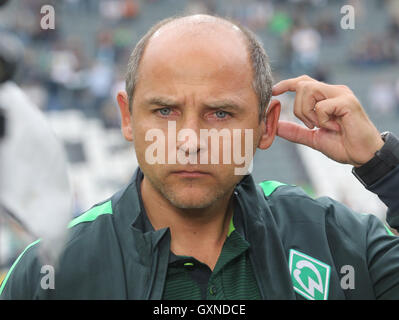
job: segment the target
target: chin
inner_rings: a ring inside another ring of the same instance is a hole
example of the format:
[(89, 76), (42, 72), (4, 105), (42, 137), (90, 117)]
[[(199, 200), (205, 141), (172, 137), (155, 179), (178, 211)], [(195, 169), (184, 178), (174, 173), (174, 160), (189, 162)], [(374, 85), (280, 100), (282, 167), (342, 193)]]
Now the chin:
[(201, 188), (184, 188), (177, 190), (172, 190), (172, 188), (164, 193), (165, 198), (175, 207), (181, 209), (204, 209), (209, 207), (222, 197), (224, 195), (210, 189), (205, 190), (201, 190)]

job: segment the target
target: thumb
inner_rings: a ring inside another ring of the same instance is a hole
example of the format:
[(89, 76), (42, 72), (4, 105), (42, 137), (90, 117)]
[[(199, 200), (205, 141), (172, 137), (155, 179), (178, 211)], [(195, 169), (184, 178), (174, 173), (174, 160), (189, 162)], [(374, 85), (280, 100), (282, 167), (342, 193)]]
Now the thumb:
[(308, 129), (294, 122), (281, 120), (278, 123), (277, 132), (277, 136), (278, 136), (291, 142), (302, 144), (314, 148), (314, 134), (315, 130)]

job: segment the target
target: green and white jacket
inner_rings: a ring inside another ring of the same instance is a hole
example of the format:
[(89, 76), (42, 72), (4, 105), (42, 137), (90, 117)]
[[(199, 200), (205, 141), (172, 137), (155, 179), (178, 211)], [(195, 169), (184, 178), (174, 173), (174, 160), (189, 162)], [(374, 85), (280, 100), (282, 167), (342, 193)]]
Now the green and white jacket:
[[(250, 243), (249, 256), (262, 299), (399, 299), (399, 238), (389, 233), (383, 223), (374, 215), (356, 213), (342, 204), (326, 197), (315, 199), (308, 196), (301, 188), (269, 181), (256, 185), (249, 174), (236, 186), (234, 194), (242, 213), (246, 240)], [(1, 299), (161, 299), (165, 283), (170, 247), (170, 233), (168, 228), (147, 232), (143, 231), (143, 214), (135, 181), (137, 171), (130, 184), (106, 201), (96, 205), (70, 223), (70, 233), (55, 273), (54, 289), (41, 287), (42, 266), (37, 254), (41, 241), (29, 245), (12, 266), (0, 288)], [(388, 207), (388, 220), (394, 227), (398, 227), (399, 205), (399, 166), (370, 187)]]

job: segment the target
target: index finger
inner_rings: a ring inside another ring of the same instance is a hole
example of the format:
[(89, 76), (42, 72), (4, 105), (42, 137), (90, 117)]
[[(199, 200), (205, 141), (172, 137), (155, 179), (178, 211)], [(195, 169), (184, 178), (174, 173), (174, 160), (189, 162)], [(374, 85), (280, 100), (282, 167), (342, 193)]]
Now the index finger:
[(308, 76), (304, 75), (299, 77), (283, 80), (274, 85), (272, 89), (272, 95), (275, 96), (279, 95), (288, 91), (296, 91), (297, 89), (297, 84), (301, 81), (308, 81), (315, 80), (311, 78)]

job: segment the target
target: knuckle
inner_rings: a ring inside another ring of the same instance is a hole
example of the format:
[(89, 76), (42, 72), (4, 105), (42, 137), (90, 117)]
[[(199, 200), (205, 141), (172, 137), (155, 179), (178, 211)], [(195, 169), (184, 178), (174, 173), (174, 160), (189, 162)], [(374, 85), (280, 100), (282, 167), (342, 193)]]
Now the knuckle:
[(353, 105), (357, 103), (357, 99), (352, 93), (348, 92), (347, 92), (343, 94), (342, 93), (342, 98), (344, 102), (347, 106), (349, 106)]
[(313, 79), (309, 76), (305, 74), (304, 74), (300, 76), (300, 79), (308, 81)]
[(355, 95), (351, 94), (349, 94), (348, 97), (348, 103), (353, 107), (357, 109), (362, 109), (362, 107), (359, 101)]
[(350, 88), (348, 86), (344, 85), (338, 85), (338, 89), (339, 87), (340, 89), (345, 91), (349, 93), (351, 93), (352, 92)]
[(296, 107), (294, 110), (294, 115), (299, 118), (301, 115), (301, 114)]
[(347, 86), (345, 85), (335, 85), (335, 86), (339, 91), (339, 92), (350, 95), (354, 95), (353, 94), (352, 90)]
[(304, 81), (303, 80), (299, 81), (297, 85), (300, 90), (304, 90), (308, 85), (308, 81)]

